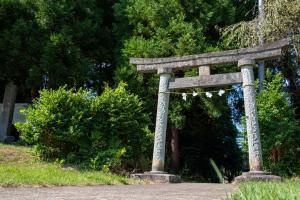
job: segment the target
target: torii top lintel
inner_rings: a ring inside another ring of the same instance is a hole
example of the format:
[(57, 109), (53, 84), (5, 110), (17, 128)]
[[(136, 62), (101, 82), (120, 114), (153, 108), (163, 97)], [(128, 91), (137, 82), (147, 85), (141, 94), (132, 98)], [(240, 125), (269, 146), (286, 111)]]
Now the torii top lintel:
[(157, 58), (131, 58), (130, 61), (131, 64), (137, 65), (137, 70), (141, 72), (146, 73), (156, 72), (160, 68), (179, 69), (210, 65), (236, 64), (240, 60), (246, 58), (257, 60), (265, 60), (277, 58), (282, 56), (283, 52), (291, 45), (291, 41), (287, 38), (276, 42), (253, 47), (217, 52), (186, 56), (179, 57)]

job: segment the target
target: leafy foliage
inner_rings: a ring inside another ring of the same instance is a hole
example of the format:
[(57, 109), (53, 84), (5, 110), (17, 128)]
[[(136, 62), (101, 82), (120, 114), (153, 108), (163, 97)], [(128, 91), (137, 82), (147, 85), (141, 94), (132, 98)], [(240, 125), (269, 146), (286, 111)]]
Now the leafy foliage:
[(263, 152), (264, 164), (267, 169), (275, 173), (282, 175), (292, 175), (299, 174), (300, 166), (299, 158), (300, 154), (300, 134), (299, 136), (300, 126), (299, 121), (295, 119), (295, 110), (291, 106), (289, 102), (289, 97), (288, 93), (284, 91), (283, 84), (283, 79), (282, 75), (278, 74), (271, 78), (269, 73), (269, 80), (271, 81), (265, 83), (265, 90), (257, 96), (258, 110), (259, 119)]
[[(141, 96), (145, 100), (146, 106), (146, 110), (151, 114), (151, 121), (155, 121), (157, 91), (159, 79), (158, 75), (142, 75), (136, 72), (135, 66), (128, 64), (129, 57), (157, 57), (180, 56), (199, 53), (217, 49), (208, 45), (219, 39), (216, 33), (215, 24), (222, 26), (234, 20), (235, 10), (231, 1), (227, 0), (214, 1), (202, 0), (189, 1), (167, 0), (136, 0), (119, 1), (114, 7), (117, 22), (115, 28), (116, 35), (119, 36), (119, 40), (123, 41), (120, 47), (118, 67), (115, 73), (115, 81), (126, 81), (129, 86), (129, 90)], [(209, 158), (216, 158), (216, 154), (212, 152), (206, 155), (205, 149), (198, 146), (203, 144), (199, 138), (207, 136), (206, 144), (212, 144), (216, 143), (219, 149), (227, 147), (223, 138), (221, 143), (217, 138), (208, 137), (214, 130), (216, 135), (225, 135), (229, 137), (228, 143), (232, 142), (230, 151), (239, 151), (235, 139), (236, 131), (233, 127), (230, 118), (227, 118), (230, 113), (226, 109), (226, 97), (214, 102), (205, 97), (190, 99), (186, 102), (182, 100), (181, 96), (172, 95), (170, 100), (169, 121), (169, 128), (175, 128), (179, 130), (180, 154), (182, 161), (181, 171), (185, 171), (184, 175), (196, 177), (203, 180), (209, 180), (210, 172)], [(209, 122), (221, 120), (223, 116), (219, 111), (225, 109), (224, 115), (228, 123), (221, 124), (227, 128), (221, 127), (218, 132), (215, 128), (210, 129), (209, 126), (217, 126)], [(179, 77), (199, 75), (196, 69), (187, 71), (174, 71), (173, 75)], [(239, 167), (238, 162), (233, 161), (234, 157), (229, 157), (228, 162), (232, 164), (232, 171), (226, 174), (234, 173)], [(229, 165), (224, 163), (225, 155), (220, 161), (227, 170)], [(191, 114), (196, 110), (201, 110), (201, 114), (195, 115)], [(207, 130), (205, 135), (202, 134), (203, 125)], [(221, 133), (223, 129), (229, 130)], [(168, 167), (168, 159), (165, 166)], [(188, 121), (188, 116), (192, 116), (195, 118), (190, 117)], [(203, 160), (198, 158), (203, 156)], [(224, 109), (220, 109), (218, 105)]]
[(35, 20), (34, 21), (35, 15), (34, 17), (35, 7), (31, 4), (23, 1), (15, 0), (0, 0), (0, 62), (1, 66), (0, 71), (1, 76), (0, 79), (6, 81), (14, 81), (17, 83), (24, 83), (31, 67), (37, 64), (36, 61), (41, 54), (40, 47), (39, 47), (42, 43), (42, 38), (41, 30)]
[(246, 47), (259, 44), (259, 34), (263, 34), (264, 42), (272, 42), (283, 38), (292, 37), (295, 49), (287, 51), (287, 55), (279, 62), (275, 61), (264, 63), (269, 67), (274, 67), (272, 70), (277, 73), (280, 71), (284, 74), (284, 79), (279, 75), (269, 79), (265, 84), (266, 90), (258, 95), (258, 104), (260, 125), (262, 138), (263, 156), (266, 168), (280, 175), (293, 175), (299, 173), (299, 137), (297, 133), (299, 130), (299, 122), (295, 119), (299, 119), (299, 68), (297, 54), (297, 49), (300, 43), (299, 37), (300, 31), (299, 27), (300, 5), (298, 0), (266, 0), (264, 3), (264, 14), (262, 18), (256, 17), (251, 21), (242, 21), (236, 24), (231, 25), (221, 30), (223, 38), (222, 45), (227, 48), (234, 47)]
[(41, 66), (47, 75), (47, 81), (46, 83), (49, 88), (55, 88), (59, 86), (67, 83), (70, 85), (83, 85), (88, 78), (88, 73), (90, 69), (91, 64), (88, 59), (81, 56), (80, 50), (72, 41), (70, 36), (66, 34), (61, 33), (51, 35), (50, 39), (45, 46), (44, 49), (43, 55), (41, 59)]
[(101, 92), (104, 81), (110, 81), (111, 77), (114, 51), (114, 44), (112, 36), (112, 1), (100, 2), (96, 0), (87, 1), (83, 0), (74, 1), (72, 0), (61, 1), (31, 0), (0, 0), (0, 61), (1, 67), (0, 71), (1, 75), (0, 80), (5, 84), (10, 81), (15, 82), (19, 87), (19, 91), (22, 101), (34, 98), (38, 96), (38, 90), (42, 88), (57, 88), (65, 84), (71, 87), (80, 87), (85, 86), (92, 87), (97, 91)]
[[(158, 80), (158, 75), (142, 75), (136, 72), (135, 67), (128, 64), (129, 57), (157, 57), (180, 56), (218, 50), (220, 47), (249, 46), (258, 42), (257, 30), (258, 19), (233, 25), (223, 29), (224, 42), (219, 47), (215, 46), (220, 38), (218, 29), (231, 24), (238, 20), (251, 19), (249, 10), (254, 6), (254, 0), (239, 1), (227, 0), (121, 0), (123, 1), (73, 0), (0, 0), (0, 82), (3, 86), (8, 81), (15, 81), (23, 89), (30, 88), (32, 93), (36, 93), (42, 87), (54, 89), (66, 84), (68, 85), (55, 91), (42, 90), (41, 97), (25, 112), (28, 119), (26, 123), (18, 125), (26, 142), (34, 144), (42, 157), (66, 159), (70, 162), (83, 162), (90, 167), (103, 170), (125, 168), (141, 168), (148, 163), (152, 147), (151, 134), (147, 127), (153, 131), (155, 118)], [(240, 168), (240, 154), (236, 139), (237, 132), (233, 126), (231, 117), (237, 118), (242, 114), (239, 109), (231, 115), (227, 104), (228, 98), (233, 98), (232, 94), (226, 97), (209, 99), (203, 96), (183, 101), (180, 96), (171, 96), (169, 117), (170, 127), (178, 129), (181, 147), (180, 152), (182, 163), (181, 172), (186, 175), (208, 180), (214, 180), (212, 169), (209, 165), (209, 158), (214, 159), (230, 180)], [(266, 96), (258, 98), (271, 98), (268, 104), (261, 100), (262, 129), (263, 145), (266, 150), (265, 158), (268, 169), (282, 172), (288, 168), (288, 174), (296, 173), (297, 160), (287, 160), (288, 154), (298, 156), (296, 143), (290, 137), (297, 138), (298, 124), (293, 118), (291, 104), (278, 94), (268, 95), (272, 91), (266, 91)], [(273, 41), (287, 36), (299, 34), (299, 0), (266, 0), (265, 19), (262, 23), (262, 28), (266, 41)], [(88, 87), (100, 94), (103, 90), (103, 81), (107, 81), (111, 85), (124, 81), (128, 83), (128, 91), (142, 97), (146, 105), (141, 105), (141, 100), (136, 96), (130, 95), (122, 84), (116, 89), (106, 88), (101, 96), (97, 97), (83, 90), (66, 90), (72, 87)], [(298, 67), (289, 67), (289, 85), (299, 90), (296, 74)], [(199, 74), (196, 70), (173, 71), (173, 76), (180, 77), (195, 76)], [(231, 71), (231, 65), (221, 68), (212, 68), (212, 73), (222, 73)], [(275, 129), (274, 120), (280, 121), (283, 130)], [(240, 108), (239, 93), (234, 102)], [(279, 106), (291, 111), (283, 114)], [(270, 130), (279, 135), (271, 139)], [(277, 115), (272, 116), (267, 109), (273, 110)], [(289, 169), (285, 162), (296, 167)], [(297, 101), (291, 98), (292, 103)]]
[[(110, 20), (105, 15), (105, 11), (110, 3), (100, 3), (95, 0), (88, 1), (82, 0), (74, 1), (70, 0), (62, 1), (54, 0), (56, 1), (39, 0), (35, 2), (37, 9), (35, 14), (36, 20), (45, 33), (46, 40), (41, 61), (41, 72), (40, 76), (46, 75), (49, 80), (47, 84), (47, 88), (56, 88), (62, 85), (67, 84), (71, 86), (82, 86), (89, 80), (91, 85), (98, 89), (97, 83), (102, 84), (103, 81), (109, 79), (109, 68), (112, 52), (112, 39), (110, 33), (110, 25), (105, 25)], [(105, 17), (108, 21), (104, 22)]]
[(217, 182), (220, 181), (210, 164), (209, 160), (212, 159), (216, 162), (225, 178), (230, 181), (238, 174), (241, 168), (241, 152), (236, 141), (237, 131), (231, 121), (231, 114), (227, 105), (227, 102), (223, 100), (228, 98), (228, 96), (219, 97), (215, 96), (211, 99), (209, 99), (201, 94), (192, 104), (193, 112), (187, 111), (185, 112), (186, 120), (180, 135), (181, 143), (185, 145), (181, 146), (181, 157), (183, 165), (180, 171), (184, 176), (203, 181)]
[(149, 137), (151, 134), (147, 127), (148, 122), (148, 118), (146, 114), (141, 114), (143, 109), (142, 104), (137, 96), (129, 94), (125, 88), (125, 84), (121, 83), (117, 89), (106, 88), (102, 95), (95, 97), (90, 92), (82, 90), (75, 91), (74, 89), (68, 90), (63, 86), (57, 90), (45, 90), (41, 91), (41, 97), (35, 100), (32, 106), (24, 111), (27, 119), (25, 123), (19, 123), (16, 125), (21, 134), (22, 139), (27, 143), (35, 145), (36, 150), (42, 158), (51, 159), (65, 159), (69, 162), (83, 162), (90, 167), (97, 169), (108, 169), (117, 170), (121, 166), (128, 169), (142, 166), (139, 162), (143, 159), (147, 159), (147, 144), (151, 144)]
[(236, 24), (231, 25), (227, 27), (222, 30), (225, 46), (233, 46), (246, 47), (254, 45), (259, 43), (258, 26), (262, 32), (266, 42), (270, 42), (278, 40), (284, 38), (288, 37), (295, 36), (295, 42), (300, 43), (299, 37), (300, 31), (300, 5), (298, 0), (266, 0), (265, 2), (264, 11), (265, 15), (262, 21), (259, 21), (258, 17), (250, 21), (243, 21)]

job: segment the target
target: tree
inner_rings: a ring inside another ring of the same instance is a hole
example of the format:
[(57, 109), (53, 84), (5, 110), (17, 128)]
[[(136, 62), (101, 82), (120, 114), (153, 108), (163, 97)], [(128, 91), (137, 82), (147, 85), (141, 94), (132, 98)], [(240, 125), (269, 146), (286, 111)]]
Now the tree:
[(5, 0), (1, 0), (0, 5), (0, 25), (1, 29), (0, 38), (0, 57), (1, 67), (0, 69), (1, 79), (7, 82), (12, 81), (17, 84), (24, 83), (27, 77), (32, 66), (38, 63), (37, 61), (41, 52), (39, 47), (42, 43), (41, 31), (36, 21), (34, 16), (35, 8), (30, 2), (25, 1)]
[[(282, 39), (288, 37), (294, 37), (294, 42), (299, 43), (299, 38), (300, 30), (299, 28), (300, 6), (297, 0), (266, 0), (264, 7), (264, 19), (261, 25), (261, 31), (265, 38), (265, 42), (270, 42)], [(242, 21), (222, 29), (222, 33), (226, 46), (233, 46), (246, 47), (260, 44), (259, 43), (259, 36), (257, 33), (257, 29), (258, 19), (257, 17), (250, 21)]]
[(111, 72), (113, 49), (113, 40), (111, 36), (111, 9), (109, 9), (113, 1), (108, 1), (105, 3), (96, 0), (86, 1), (82, 0), (74, 1), (70, 0), (62, 1), (56, 0), (52, 1), (42, 0), (35, 1), (37, 8), (36, 17), (39, 24), (43, 29), (47, 37), (42, 56), (41, 63), (42, 69), (40, 74), (46, 76), (50, 88), (56, 88), (61, 85), (66, 84), (80, 86), (86, 84), (96, 90), (100, 90), (104, 80), (111, 80)]
[[(79, 87), (83, 86), (92, 88), (96, 91), (100, 92), (103, 86), (103, 82), (107, 80), (111, 80), (113, 61), (113, 39), (111, 35), (112, 19), (111, 5), (114, 1), (107, 1), (103, 3), (97, 0), (89, 1), (80, 0), (76, 1), (69, 0), (63, 1), (53, 0), (55, 1), (39, 0), (35, 1), (29, 0), (1, 0), (0, 3), (0, 61), (1, 67), (0, 72), (3, 83), (7, 83), (16, 84), (20, 89), (19, 94), (21, 101), (29, 102), (34, 98), (38, 97), (38, 91), (42, 88), (57, 88), (62, 85), (66, 84), (70, 87), (74, 86)], [(9, 105), (14, 105), (14, 102), (10, 102)], [(10, 87), (14, 89), (18, 87)]]
[[(262, 45), (264, 44), (264, 35), (261, 27), (265, 17), (264, 10), (264, 0), (258, 0), (258, 30), (259, 44)], [(262, 91), (263, 89), (263, 85), (265, 73), (265, 64), (264, 62), (260, 62), (258, 67), (259, 67), (258, 75), (259, 79), (259, 91)]]
[(30, 74), (32, 67), (38, 64), (39, 56), (41, 53), (39, 46), (42, 42), (42, 35), (34, 16), (35, 8), (29, 1), (1, 0), (0, 3), (0, 63), (0, 80), (2, 80), (5, 85), (4, 100), (4, 108), (1, 114), (1, 126), (0, 135), (3, 135), (0, 139), (1, 141), (5, 140), (5, 136), (9, 135), (17, 93), (18, 86), (25, 84)]
[(11, 79), (18, 82), (22, 87), (31, 88), (32, 98), (39, 96), (37, 91), (44, 87), (49, 87), (56, 88), (61, 85), (67, 84), (71, 86), (75, 85), (79, 87), (85, 85), (100, 91), (104, 80), (110, 81), (111, 77), (113, 62), (113, 53), (114, 41), (111, 34), (112, 22), (112, 8), (113, 1), (106, 1), (106, 3), (101, 3), (95, 0), (91, 1), (72, 1), (20, 0), (15, 1), (3, 0), (1, 3), (1, 33), (0, 50), (1, 54), (0, 59), (2, 63), (1, 74), (1, 79), (6, 80)]
[[(119, 81), (122, 80), (128, 82), (130, 90), (144, 99), (147, 112), (151, 113), (152, 121), (155, 121), (156, 103), (158, 83), (158, 75), (142, 75), (136, 72), (135, 67), (128, 64), (129, 57), (157, 57), (178, 56), (199, 53), (214, 50), (209, 43), (213, 44), (219, 36), (208, 33), (214, 27), (213, 23), (221, 24), (226, 24), (226, 20), (233, 21), (234, 15), (234, 11), (233, 4), (228, 1), (219, 1), (215, 2), (207, 1), (193, 1), (189, 2), (173, 0), (156, 1), (150, 0), (139, 0), (135, 1), (130, 0), (126, 1), (121, 1), (114, 6), (116, 19), (117, 23), (114, 30), (116, 35), (122, 42), (119, 47), (119, 52), (118, 67), (115, 74), (115, 80)], [(202, 104), (205, 111), (202, 115), (196, 116), (199, 122), (201, 118), (210, 117), (204, 120), (210, 121), (214, 116), (210, 114), (216, 109), (213, 103), (208, 103), (203, 105), (203, 102), (211, 102), (205, 97), (198, 99), (192, 99), (188, 102), (184, 102), (181, 96), (172, 96), (170, 106), (170, 112), (169, 116), (170, 128), (172, 133), (173, 149), (172, 155), (173, 161), (178, 159), (182, 154), (178, 155), (178, 147), (176, 147), (176, 138), (180, 138), (179, 132), (184, 132), (188, 122), (185, 121), (186, 116)], [(185, 76), (193, 76), (198, 74), (196, 70), (190, 70), (186, 71), (175, 71), (173, 74), (180, 77)], [(235, 137), (236, 131), (232, 127), (228, 129), (231, 135), (229, 137)], [(219, 18), (219, 12), (225, 10), (227, 11)], [(233, 143), (232, 148), (238, 148)], [(217, 142), (212, 138), (211, 143)], [(214, 117), (218, 119), (221, 115)], [(213, 11), (208, 10), (213, 7)], [(124, 23), (129, 24), (124, 27)], [(191, 8), (197, 8), (192, 11)], [(234, 139), (230, 141), (235, 143)], [(227, 102), (224, 97), (223, 101)], [(185, 146), (184, 143), (178, 142)]]
[[(202, 29), (189, 22), (185, 22), (184, 11), (179, 2), (174, 0), (166, 1), (148, 1), (141, 0), (137, 1), (128, 1), (127, 7), (124, 8), (128, 18), (127, 18), (129, 25), (133, 26), (132, 34), (133, 35), (124, 41), (123, 56), (128, 59), (131, 57), (161, 57), (175, 55), (183, 55), (195, 53), (200, 51), (201, 45), (203, 48), (203, 33)], [(148, 76), (144, 81), (140, 74), (137, 74), (134, 68), (125, 63), (118, 68), (116, 74), (117, 80), (124, 80), (129, 82), (129, 86), (133, 86), (133, 91), (143, 97), (147, 102), (146, 104), (150, 112), (155, 113), (156, 101), (148, 101), (151, 99), (156, 98), (156, 91), (158, 80), (158, 76)], [(173, 123), (172, 130), (175, 139), (178, 131), (175, 123)], [(178, 160), (178, 153), (173, 159)], [(177, 151), (177, 145), (175, 145), (173, 150)], [(152, 120), (155, 121), (155, 116), (152, 114)], [(118, 6), (123, 6), (125, 5), (119, 4)], [(144, 86), (148, 84), (148, 88)], [(137, 77), (132, 79), (132, 76)], [(175, 103), (176, 99), (172, 101)]]
[[(281, 62), (265, 63), (269, 66), (275, 66), (282, 72), (288, 83), (287, 86), (291, 95), (291, 99), (296, 109), (297, 117), (300, 113), (300, 101), (299, 72), (299, 54), (296, 53), (299, 52), (300, 46), (300, 5), (298, 0), (274, 0), (276, 1), (266, 0), (264, 7), (264, 19), (261, 25), (261, 31), (264, 36), (265, 42), (271, 42), (285, 38), (291, 37), (294, 47), (288, 51), (289, 56), (281, 60)], [(223, 40), (223, 45), (227, 47), (245, 47), (259, 44), (259, 38), (257, 32), (257, 25), (259, 21), (257, 17), (250, 21), (243, 21), (227, 27), (222, 30)]]
[(300, 129), (300, 125), (298, 120), (296, 120), (295, 109), (291, 107), (289, 94), (284, 90), (283, 84), (284, 80), (282, 74), (272, 75), (268, 72), (268, 79), (265, 83), (265, 90), (257, 96), (258, 110), (259, 120), (262, 140), (263, 156), (266, 169), (280, 175), (290, 175), (288, 176), (299, 174), (300, 164), (299, 160), (300, 154), (299, 150), (300, 146), (300, 137), (299, 133)]
[(48, 88), (56, 88), (62, 85), (67, 84), (71, 86), (76, 85), (82, 86), (88, 79), (88, 73), (91, 69), (91, 64), (88, 59), (83, 57), (80, 52), (80, 48), (77, 47), (72, 41), (70, 36), (66, 34), (61, 33), (51, 35), (49, 40), (44, 48), (43, 54), (41, 60), (41, 67), (46, 75), (47, 77), (47, 84)]

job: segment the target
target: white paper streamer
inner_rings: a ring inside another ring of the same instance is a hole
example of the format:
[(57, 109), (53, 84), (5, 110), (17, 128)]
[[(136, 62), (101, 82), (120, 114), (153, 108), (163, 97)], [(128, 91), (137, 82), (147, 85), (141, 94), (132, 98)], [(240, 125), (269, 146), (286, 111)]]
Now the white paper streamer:
[(212, 98), (213, 94), (209, 92), (206, 92), (205, 94), (208, 98)]
[(225, 92), (224, 90), (220, 90), (218, 93), (219, 96), (221, 96), (226, 93)]
[(185, 102), (187, 99), (187, 94), (186, 93), (182, 93), (182, 97)]

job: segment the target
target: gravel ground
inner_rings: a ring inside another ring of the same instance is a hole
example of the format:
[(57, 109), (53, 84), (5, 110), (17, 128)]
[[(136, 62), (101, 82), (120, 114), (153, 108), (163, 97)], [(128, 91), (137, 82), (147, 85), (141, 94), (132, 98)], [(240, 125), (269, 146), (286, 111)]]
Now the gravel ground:
[(226, 191), (233, 191), (233, 186), (229, 185), (213, 184), (191, 183), (182, 183), (180, 184), (164, 184), (142, 185), (131, 185), (109, 186), (103, 186), (69, 187), (48, 187), (42, 188), (36, 187), (4, 188), (0, 188), (0, 199), (3, 200), (180, 200), (184, 199), (189, 200), (209, 200), (226, 199)]

